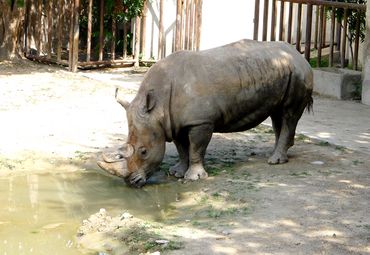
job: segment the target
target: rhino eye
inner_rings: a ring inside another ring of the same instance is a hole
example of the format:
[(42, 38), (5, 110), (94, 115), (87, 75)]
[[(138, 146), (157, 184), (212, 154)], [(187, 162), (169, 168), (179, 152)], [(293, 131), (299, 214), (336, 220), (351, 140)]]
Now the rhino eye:
[(148, 153), (147, 154), (147, 149), (145, 147), (141, 147), (140, 149), (139, 147), (139, 153), (142, 158), (145, 158), (146, 157)]

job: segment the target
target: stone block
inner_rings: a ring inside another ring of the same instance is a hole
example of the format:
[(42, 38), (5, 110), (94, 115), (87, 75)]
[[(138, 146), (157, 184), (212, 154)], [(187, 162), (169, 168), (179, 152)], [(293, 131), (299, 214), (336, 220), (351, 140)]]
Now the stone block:
[(322, 95), (334, 97), (338, 99), (359, 99), (361, 96), (361, 72), (347, 69), (331, 68), (318, 68), (314, 70), (314, 92)]

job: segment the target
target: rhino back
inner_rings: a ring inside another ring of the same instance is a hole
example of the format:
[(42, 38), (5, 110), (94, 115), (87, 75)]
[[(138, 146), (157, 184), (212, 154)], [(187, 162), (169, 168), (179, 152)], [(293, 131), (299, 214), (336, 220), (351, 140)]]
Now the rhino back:
[[(175, 133), (183, 127), (208, 123), (214, 124), (215, 132), (233, 132), (248, 129), (257, 125), (269, 116), (276, 106), (282, 103), (287, 93), (289, 83), (293, 75), (295, 80), (304, 81), (310, 72), (310, 68), (302, 57), (289, 46), (283, 43), (263, 43), (247, 40), (243, 40), (238, 42), (221, 47), (198, 52), (178, 52), (157, 63), (157, 67), (152, 70), (153, 74), (148, 76), (157, 77), (154, 79), (161, 79), (165, 76), (167, 81), (171, 81), (171, 102), (169, 106), (169, 115), (172, 119), (172, 127)], [(309, 81), (307, 87), (312, 86)], [(165, 86), (167, 92), (169, 87)]]

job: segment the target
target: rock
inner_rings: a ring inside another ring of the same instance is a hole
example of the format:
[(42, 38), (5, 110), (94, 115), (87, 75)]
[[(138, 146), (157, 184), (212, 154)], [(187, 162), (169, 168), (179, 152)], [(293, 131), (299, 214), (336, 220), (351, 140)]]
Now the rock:
[(120, 219), (122, 220), (125, 219), (129, 219), (134, 217), (130, 214), (131, 213), (125, 212), (122, 214), (121, 215)]
[(314, 161), (309, 163), (312, 163), (310, 164), (317, 165), (322, 165), (325, 163), (322, 161)]
[(161, 245), (166, 244), (167, 244), (170, 242), (167, 240), (155, 240), (155, 243), (159, 244), (163, 244)]

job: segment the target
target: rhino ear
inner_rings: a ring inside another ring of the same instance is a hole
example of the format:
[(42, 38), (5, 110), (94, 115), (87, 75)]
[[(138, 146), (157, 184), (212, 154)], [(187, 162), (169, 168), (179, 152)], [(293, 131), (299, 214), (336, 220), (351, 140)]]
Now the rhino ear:
[(145, 109), (146, 112), (149, 112), (155, 107), (156, 103), (156, 99), (154, 95), (154, 92), (151, 90), (150, 92), (149, 90), (146, 96)]
[(117, 88), (116, 87), (115, 94), (116, 101), (124, 107), (126, 111), (127, 111), (130, 105), (131, 104), (127, 101), (119, 97), (119, 89)]

